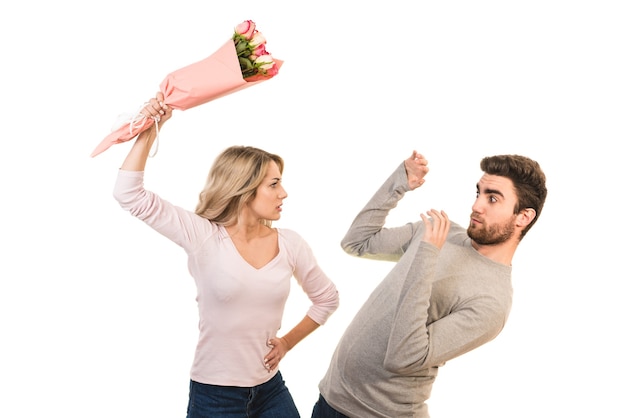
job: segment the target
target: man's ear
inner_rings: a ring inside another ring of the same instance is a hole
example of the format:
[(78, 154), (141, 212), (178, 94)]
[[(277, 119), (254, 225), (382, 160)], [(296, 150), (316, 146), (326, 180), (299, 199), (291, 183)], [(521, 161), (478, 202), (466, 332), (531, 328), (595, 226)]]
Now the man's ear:
[(531, 208), (527, 208), (522, 210), (517, 214), (517, 225), (523, 228), (527, 226), (534, 220), (536, 216), (536, 211)]

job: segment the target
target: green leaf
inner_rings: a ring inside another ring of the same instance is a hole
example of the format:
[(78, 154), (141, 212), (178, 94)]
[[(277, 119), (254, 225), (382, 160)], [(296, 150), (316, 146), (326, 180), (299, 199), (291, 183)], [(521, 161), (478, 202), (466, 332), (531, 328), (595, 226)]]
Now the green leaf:
[(253, 65), (251, 60), (247, 58), (243, 57), (239, 57), (239, 62), (242, 73), (248, 70), (254, 69), (254, 65)]

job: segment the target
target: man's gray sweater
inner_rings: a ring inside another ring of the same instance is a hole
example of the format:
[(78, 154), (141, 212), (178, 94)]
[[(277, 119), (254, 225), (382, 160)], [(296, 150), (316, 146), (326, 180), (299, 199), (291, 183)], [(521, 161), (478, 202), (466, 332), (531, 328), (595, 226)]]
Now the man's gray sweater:
[(394, 228), (384, 228), (386, 217), (409, 189), (403, 163), (386, 181), (357, 216), (341, 243), (345, 251), (356, 256), (397, 262), (394, 267), (368, 298), (345, 331), (333, 355), (328, 371), (319, 384), (320, 393), (333, 408), (352, 418), (429, 418), (427, 400), (439, 368), (446, 362), (484, 344), (497, 336), (507, 320), (512, 301), (511, 267), (493, 261), (479, 254), (472, 246), (465, 229), (453, 222), (442, 250), (422, 240), (424, 229), (421, 221)]

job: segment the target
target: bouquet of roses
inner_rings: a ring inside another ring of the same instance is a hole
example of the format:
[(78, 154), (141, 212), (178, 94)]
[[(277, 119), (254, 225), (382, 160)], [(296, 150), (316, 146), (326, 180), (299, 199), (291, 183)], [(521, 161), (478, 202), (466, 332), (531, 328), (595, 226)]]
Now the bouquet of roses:
[[(283, 62), (274, 58), (266, 51), (266, 39), (256, 28), (256, 24), (250, 20), (246, 20), (235, 27), (233, 36), (221, 47), (207, 58), (172, 72), (161, 82), (160, 89), (164, 96), (164, 103), (174, 109), (183, 110), (192, 108), (267, 80), (277, 75)], [(93, 157), (107, 150), (111, 145), (129, 141), (152, 126), (157, 121), (146, 117), (140, 112), (123, 119), (118, 127), (105, 137), (90, 155)]]
[(256, 29), (256, 25), (252, 20), (247, 20), (235, 27), (235, 31), (233, 38), (243, 78), (250, 82), (252, 79), (259, 80), (265, 77), (272, 77), (278, 73), (278, 67), (265, 47), (266, 41), (265, 37)]

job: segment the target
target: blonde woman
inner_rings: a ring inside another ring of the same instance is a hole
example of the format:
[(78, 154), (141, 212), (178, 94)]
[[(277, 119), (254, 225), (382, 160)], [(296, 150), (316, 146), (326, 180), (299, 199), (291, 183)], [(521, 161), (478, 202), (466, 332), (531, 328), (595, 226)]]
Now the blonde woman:
[[(309, 245), (295, 231), (272, 227), (272, 222), (280, 219), (283, 200), (288, 196), (281, 182), (284, 162), (281, 157), (253, 147), (235, 146), (225, 149), (215, 160), (194, 212), (171, 204), (143, 186), (145, 165), (157, 132), (154, 125), (138, 136), (121, 167), (114, 190), (114, 196), (123, 209), (184, 249), (188, 256), (189, 271), (196, 284), (199, 315), (199, 337), (190, 375), (190, 387), (187, 418), (255, 417), (292, 418), (300, 416), (279, 370), (279, 363), (292, 348), (326, 321), (339, 305), (338, 293), (335, 286), (318, 265)], [(278, 335), (293, 276), (312, 303), (300, 322), (282, 336)], [(157, 121), (160, 130), (172, 114), (172, 109), (163, 104), (163, 94), (157, 93), (141, 111), (144, 115)]]

